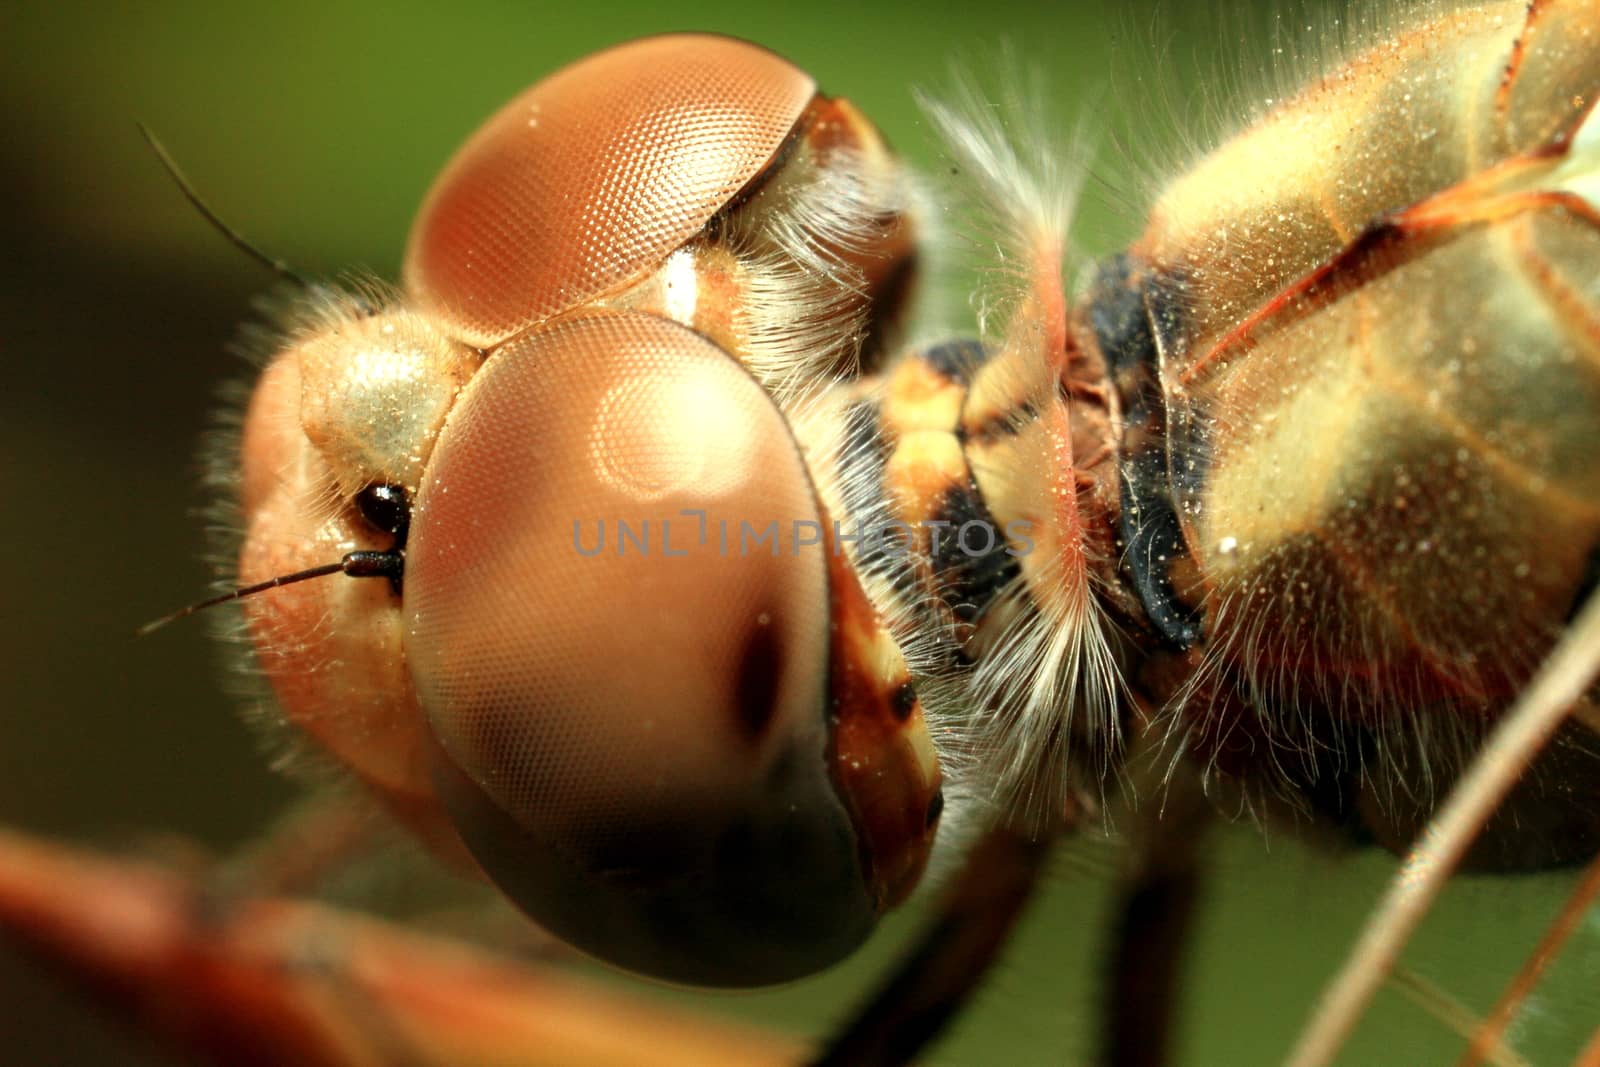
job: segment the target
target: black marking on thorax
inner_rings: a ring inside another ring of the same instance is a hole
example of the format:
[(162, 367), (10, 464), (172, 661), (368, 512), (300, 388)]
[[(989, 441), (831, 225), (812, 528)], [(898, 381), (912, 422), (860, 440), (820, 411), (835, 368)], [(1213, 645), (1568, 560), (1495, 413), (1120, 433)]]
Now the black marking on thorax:
[(1019, 580), (1021, 573), (1017, 559), (1007, 552), (1003, 533), (975, 484), (970, 481), (946, 490), (936, 507), (938, 527), (929, 533), (936, 535), (932, 542), (931, 563), (940, 595), (956, 620), (974, 624), (1006, 588)]
[[(1184, 307), (1180, 288), (1169, 279), (1151, 277), (1134, 258), (1118, 254), (1102, 264), (1090, 290), (1089, 321), (1120, 397), (1125, 426), (1119, 460), (1119, 534), (1123, 548), (1123, 567), (1152, 627), (1166, 644), (1180, 651), (1197, 646), (1204, 638), (1200, 614), (1180, 599), (1171, 581), (1173, 566), (1189, 554), (1174, 501), (1174, 480), (1165, 400), (1160, 377), (1160, 339), (1180, 337)], [(1203, 477), (1203, 465), (1192, 463), (1186, 455), (1178, 457), (1187, 486), (1193, 490), (1192, 478)]]
[(970, 385), (974, 374), (987, 360), (990, 354), (979, 340), (972, 339), (958, 339), (937, 344), (914, 356), (946, 379), (962, 385)]
[[(1021, 578), (1017, 559), (1007, 552), (1004, 534), (969, 472), (963, 481), (951, 485), (932, 506), (931, 529), (927, 531), (929, 563), (939, 595), (956, 620), (974, 624), (1007, 587)], [(962, 338), (936, 344), (912, 355), (945, 379), (967, 387), (994, 353), (976, 339)], [(962, 440), (960, 424), (951, 431)]]

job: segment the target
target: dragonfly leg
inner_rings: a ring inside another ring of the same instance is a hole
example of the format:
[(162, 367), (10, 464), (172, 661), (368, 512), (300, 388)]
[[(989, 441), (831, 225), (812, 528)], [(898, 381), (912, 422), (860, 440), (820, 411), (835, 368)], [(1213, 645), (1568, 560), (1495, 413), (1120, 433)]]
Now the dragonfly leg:
[(812, 1067), (885, 1067), (908, 1063), (943, 1030), (975, 991), (1004, 946), (1013, 927), (1034, 892), (1054, 839), (1030, 837), (998, 826), (989, 830), (973, 848), (934, 916), (905, 957), (811, 1061)]
[(1103, 989), (1100, 1062), (1111, 1067), (1158, 1067), (1167, 1062), (1181, 986), (1183, 955), (1189, 943), (1203, 888), (1202, 854), (1212, 810), (1198, 793), (1191, 797), (1173, 792), (1159, 815), (1146, 821), (1129, 852), (1131, 860), (1113, 907)]

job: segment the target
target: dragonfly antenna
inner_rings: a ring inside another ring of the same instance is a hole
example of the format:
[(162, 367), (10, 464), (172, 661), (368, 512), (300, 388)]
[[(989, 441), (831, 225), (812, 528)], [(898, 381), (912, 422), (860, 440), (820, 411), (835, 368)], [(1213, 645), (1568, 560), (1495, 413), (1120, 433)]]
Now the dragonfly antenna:
[(275, 577), (256, 584), (241, 587), (185, 607), (143, 625), (136, 630), (135, 635), (142, 638), (174, 621), (218, 605), (250, 596), (278, 587), (338, 573), (356, 577), (386, 577), (396, 580), (403, 570), (403, 552), (394, 551), (351, 551), (338, 561)]
[(138, 128), (164, 168), (189, 203), (207, 223), (235, 247), (283, 278), (307, 290), (314, 288), (313, 283), (283, 260), (270, 255), (254, 244), (221, 218), (200, 195), (149, 127), (140, 122)]

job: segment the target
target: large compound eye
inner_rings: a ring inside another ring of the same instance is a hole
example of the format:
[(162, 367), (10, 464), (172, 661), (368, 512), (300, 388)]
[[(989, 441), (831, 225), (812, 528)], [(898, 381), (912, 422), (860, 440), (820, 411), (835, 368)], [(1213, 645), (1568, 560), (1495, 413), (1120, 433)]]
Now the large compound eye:
[(405, 265), (406, 288), (446, 334), (485, 348), (654, 270), (668, 254), (698, 232), (772, 161), (816, 92), (806, 73), (756, 45), (711, 35), (668, 35), (621, 45), (566, 67), (512, 100), (471, 138), (438, 178), (415, 223)]
[(406, 571), (407, 656), (419, 700), (437, 743), (435, 774), (441, 798), (476, 860), (506, 893), (552, 932), (614, 963), (665, 978), (704, 984), (757, 984), (799, 977), (841, 957), (865, 936), (877, 911), (851, 821), (828, 771), (830, 605), (827, 550), (816, 543), (818, 507), (796, 443), (772, 401), (736, 362), (692, 331), (650, 316), (598, 313), (529, 332), (497, 351), (464, 390), (439, 439), (419, 495)]

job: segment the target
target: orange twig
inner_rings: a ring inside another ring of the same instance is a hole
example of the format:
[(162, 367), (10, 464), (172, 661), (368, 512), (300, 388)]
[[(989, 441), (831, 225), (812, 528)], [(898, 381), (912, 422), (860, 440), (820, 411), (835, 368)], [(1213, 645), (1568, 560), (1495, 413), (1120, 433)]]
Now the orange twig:
[(1482, 1062), (1487, 1050), (1498, 1043), (1551, 962), (1579, 924), (1600, 892), (1600, 857), (1596, 857), (1588, 866), (1579, 884), (1504, 992), (1475, 1036), (1471, 1045), (1458, 1063), (1458, 1067), (1473, 1067)]
[(194, 885), (153, 865), (114, 859), (0, 830), (0, 932), (84, 985), (138, 1026), (226, 1064), (362, 1067), (383, 1064), (448, 1064), (452, 1067), (610, 1064), (697, 1065), (791, 1063), (801, 1052), (782, 1040), (661, 1007), (566, 974), (547, 971), (454, 942), (321, 906), (281, 899), (252, 899), (210, 915)]

